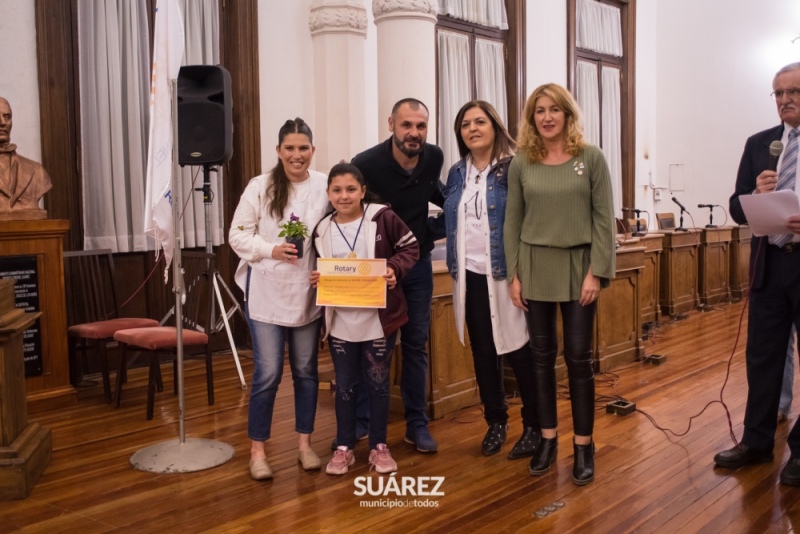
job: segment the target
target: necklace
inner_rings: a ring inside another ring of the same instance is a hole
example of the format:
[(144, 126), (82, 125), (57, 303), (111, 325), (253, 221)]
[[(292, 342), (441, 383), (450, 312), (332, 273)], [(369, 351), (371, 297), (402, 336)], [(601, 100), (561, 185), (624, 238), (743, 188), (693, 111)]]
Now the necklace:
[(483, 173), (489, 166), (491, 162), (491, 160), (487, 161), (487, 162), (482, 168), (478, 168), (474, 160), (475, 159), (471, 159), (471, 165), (477, 172), (474, 183), (478, 184), (480, 178)]
[(339, 231), (340, 235), (344, 240), (351, 252), (348, 254), (348, 258), (358, 258), (354, 250), (366, 213), (368, 205), (366, 205), (362, 214), (352, 245), (350, 243), (341, 228), (335, 220), (333, 221)]

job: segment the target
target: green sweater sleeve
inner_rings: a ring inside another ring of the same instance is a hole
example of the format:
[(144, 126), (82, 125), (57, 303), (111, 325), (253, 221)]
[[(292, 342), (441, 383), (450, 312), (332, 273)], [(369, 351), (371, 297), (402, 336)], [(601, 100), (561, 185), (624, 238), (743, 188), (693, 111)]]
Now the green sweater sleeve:
[(507, 279), (509, 284), (517, 274), (518, 254), (521, 237), (521, 232), (525, 209), (525, 205), (521, 183), (521, 177), (520, 158), (527, 157), (523, 155), (516, 155), (512, 160), (509, 168), (508, 181), (508, 189), (504, 227), (503, 231), (504, 237), (504, 248), (507, 270)]
[(602, 279), (611, 280), (615, 275), (616, 266), (615, 235), (612, 192), (609, 169), (606, 161), (600, 149), (590, 145), (586, 150), (590, 153), (590, 173), (592, 197), (592, 240), (590, 258), (591, 271), (593, 275)]

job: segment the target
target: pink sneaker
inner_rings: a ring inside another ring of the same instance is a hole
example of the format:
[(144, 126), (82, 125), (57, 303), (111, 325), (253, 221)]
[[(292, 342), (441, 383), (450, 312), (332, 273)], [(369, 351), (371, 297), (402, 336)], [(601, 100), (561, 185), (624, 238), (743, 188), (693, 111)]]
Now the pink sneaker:
[(369, 462), (374, 469), (379, 473), (384, 474), (392, 473), (397, 471), (397, 464), (393, 459), (388, 448), (385, 444), (378, 444), (375, 449), (371, 450), (369, 456)]
[(326, 473), (332, 475), (342, 475), (347, 473), (349, 466), (354, 464), (355, 460), (353, 451), (349, 450), (346, 446), (338, 446), (326, 468)]

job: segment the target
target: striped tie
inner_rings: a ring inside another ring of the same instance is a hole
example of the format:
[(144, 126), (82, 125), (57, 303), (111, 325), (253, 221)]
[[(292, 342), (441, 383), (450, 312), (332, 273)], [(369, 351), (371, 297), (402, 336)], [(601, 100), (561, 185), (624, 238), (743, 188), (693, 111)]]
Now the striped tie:
[[(798, 129), (792, 129), (789, 133), (789, 139), (778, 176), (778, 180), (776, 190), (783, 190), (785, 189), (794, 190), (795, 186), (795, 179), (797, 172), (798, 146)], [(793, 234), (785, 234), (781, 235), (771, 235), (769, 239), (770, 243), (780, 247), (790, 242), (793, 238)]]

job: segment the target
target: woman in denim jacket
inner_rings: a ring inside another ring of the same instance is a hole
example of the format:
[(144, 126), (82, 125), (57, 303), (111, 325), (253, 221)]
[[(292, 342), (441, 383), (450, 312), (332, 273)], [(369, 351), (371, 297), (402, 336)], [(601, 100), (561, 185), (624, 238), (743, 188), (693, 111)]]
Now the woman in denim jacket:
[(485, 101), (475, 100), (464, 105), (457, 114), (454, 128), (461, 158), (449, 171), (444, 193), (445, 197), (446, 259), (449, 271), (454, 280), (454, 312), (459, 339), (464, 343), (464, 323), (468, 330), (478, 386), (488, 428), (482, 444), (482, 453), (488, 456), (499, 452), (506, 438), (508, 416), (504, 390), (501, 354), (507, 358), (515, 374), (522, 402), (523, 433), (508, 455), (510, 459), (532, 456), (541, 436), (537, 412), (532, 359), (524, 313), (512, 305), (508, 292), (503, 244), (503, 231), (507, 191), (507, 172), (515, 144), (493, 106)]

